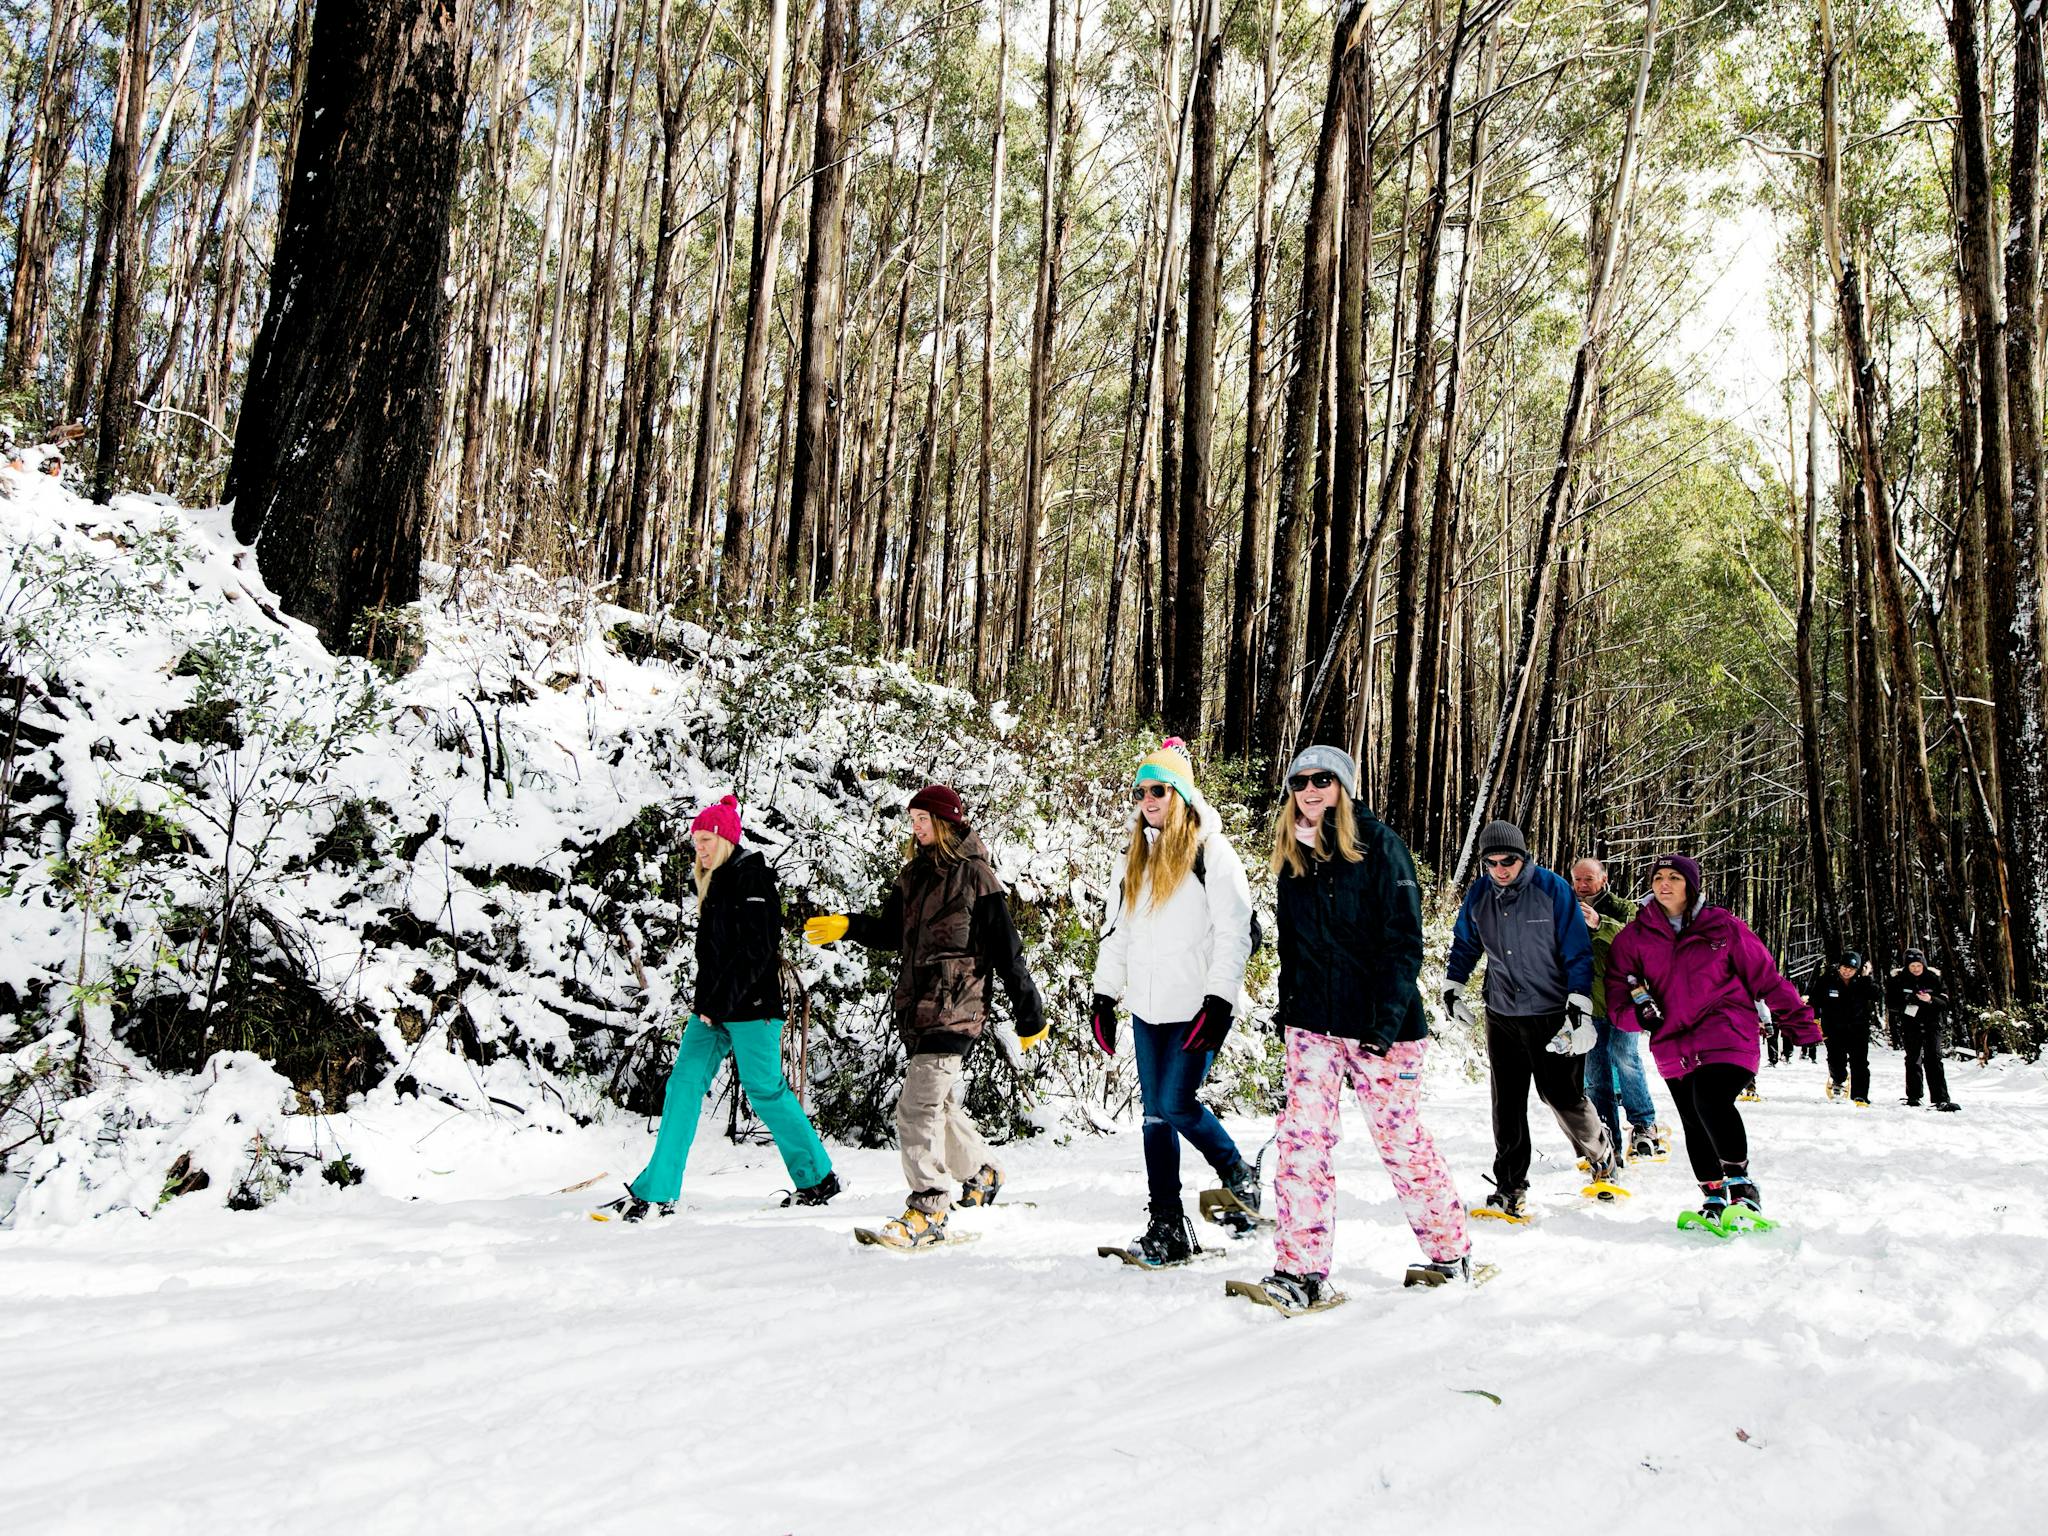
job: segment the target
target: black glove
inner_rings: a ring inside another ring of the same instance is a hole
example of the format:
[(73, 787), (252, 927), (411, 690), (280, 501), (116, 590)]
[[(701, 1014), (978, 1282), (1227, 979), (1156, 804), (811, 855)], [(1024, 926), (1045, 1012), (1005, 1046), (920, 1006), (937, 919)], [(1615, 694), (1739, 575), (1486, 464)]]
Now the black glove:
[(1113, 1055), (1116, 1047), (1117, 1021), (1115, 1000), (1105, 995), (1096, 993), (1093, 998), (1090, 1013), (1090, 1025), (1096, 1044), (1104, 1053)]
[(1233, 1005), (1218, 996), (1205, 995), (1201, 1009), (1185, 1029), (1182, 1044), (1183, 1051), (1214, 1051), (1219, 1049), (1230, 1029), (1234, 1012)]
[(1360, 1049), (1373, 1056), (1383, 1058), (1387, 1055), (1390, 1047), (1390, 1041), (1374, 1037), (1359, 1040)]

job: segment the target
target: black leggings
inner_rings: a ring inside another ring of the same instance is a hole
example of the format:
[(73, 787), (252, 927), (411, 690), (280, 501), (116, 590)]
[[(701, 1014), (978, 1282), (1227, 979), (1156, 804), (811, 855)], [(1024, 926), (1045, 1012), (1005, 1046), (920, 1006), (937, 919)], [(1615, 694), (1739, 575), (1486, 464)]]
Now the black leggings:
[(1702, 1182), (1720, 1181), (1728, 1173), (1747, 1173), (1748, 1156), (1746, 1131), (1735, 1100), (1754, 1077), (1748, 1069), (1732, 1063), (1706, 1064), (1681, 1077), (1666, 1081), (1681, 1117), (1686, 1151), (1696, 1178)]

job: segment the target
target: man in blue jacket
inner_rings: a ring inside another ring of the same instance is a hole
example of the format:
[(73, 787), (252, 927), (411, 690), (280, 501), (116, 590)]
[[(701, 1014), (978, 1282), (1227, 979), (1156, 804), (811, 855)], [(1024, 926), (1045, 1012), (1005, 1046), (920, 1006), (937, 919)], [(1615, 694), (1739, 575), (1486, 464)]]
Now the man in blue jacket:
[(1584, 1090), (1584, 1057), (1596, 1039), (1591, 996), (1594, 962), (1591, 939), (1572, 888), (1562, 877), (1531, 862), (1523, 833), (1511, 823), (1496, 820), (1485, 828), (1478, 843), (1485, 867), (1466, 894), (1456, 922), (1443, 995), (1446, 1013), (1462, 1013), (1461, 991), (1483, 953), (1487, 961), (1484, 994), (1495, 1144), (1494, 1193), (1473, 1213), (1515, 1221), (1526, 1220), (1526, 1189), (1532, 1149), (1526, 1104), (1531, 1081), (1590, 1170), (1594, 1193), (1611, 1199), (1618, 1165), (1607, 1132)]

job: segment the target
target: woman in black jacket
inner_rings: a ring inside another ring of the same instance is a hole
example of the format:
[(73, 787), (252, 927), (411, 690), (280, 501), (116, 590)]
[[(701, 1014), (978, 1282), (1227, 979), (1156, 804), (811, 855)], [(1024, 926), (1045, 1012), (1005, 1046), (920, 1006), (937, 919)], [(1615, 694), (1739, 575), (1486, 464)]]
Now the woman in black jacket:
[(683, 1033), (667, 1085), (653, 1157), (614, 1206), (628, 1221), (641, 1219), (652, 1205), (666, 1215), (677, 1199), (702, 1100), (725, 1056), (731, 1055), (750, 1105), (770, 1132), (796, 1188), (788, 1203), (822, 1206), (840, 1191), (829, 1157), (781, 1070), (780, 903), (774, 874), (760, 854), (742, 848), (738, 801), (730, 795), (699, 813), (691, 827), (699, 901), (695, 1006)]
[(1410, 854), (1400, 838), (1356, 799), (1357, 771), (1351, 756), (1333, 746), (1312, 746), (1290, 764), (1286, 797), (1276, 817), (1271, 868), (1277, 879), (1278, 1021), (1285, 1031), (1285, 1101), (1278, 1127), (1276, 1268), (1260, 1287), (1272, 1305), (1294, 1311), (1339, 1299), (1326, 1289), (1333, 1246), (1333, 1151), (1340, 1137), (1341, 1094), (1347, 1082), (1355, 1089), (1398, 1197), (1426, 1258), (1407, 1269), (1406, 1284), (1436, 1285), (1471, 1278), (1465, 1212), (1444, 1162), (1420, 1119), (1421, 1071), (1429, 1035), (1417, 983), (1423, 952), (1419, 886)]

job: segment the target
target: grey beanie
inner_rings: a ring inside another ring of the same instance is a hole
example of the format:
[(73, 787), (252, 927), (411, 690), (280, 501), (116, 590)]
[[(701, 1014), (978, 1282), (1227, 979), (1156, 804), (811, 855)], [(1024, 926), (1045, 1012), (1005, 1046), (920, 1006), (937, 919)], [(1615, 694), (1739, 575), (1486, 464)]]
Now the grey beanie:
[(1305, 772), (1324, 770), (1334, 773), (1348, 795), (1355, 799), (1358, 794), (1358, 777), (1356, 764), (1350, 755), (1341, 749), (1330, 745), (1313, 745), (1300, 752), (1289, 765), (1285, 777), (1290, 778)]
[(1494, 820), (1486, 825), (1479, 838), (1479, 851), (1482, 856), (1498, 852), (1513, 852), (1519, 855), (1526, 861), (1530, 854), (1522, 831), (1512, 823), (1504, 820)]

